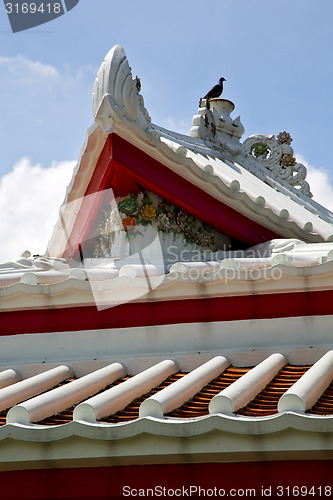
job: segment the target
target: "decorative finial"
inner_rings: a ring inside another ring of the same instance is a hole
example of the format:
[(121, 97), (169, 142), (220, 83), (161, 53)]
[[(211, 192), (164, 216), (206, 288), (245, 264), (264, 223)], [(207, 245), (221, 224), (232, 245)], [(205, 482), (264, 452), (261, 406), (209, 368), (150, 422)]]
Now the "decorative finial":
[(277, 140), (279, 144), (281, 144), (285, 143), (289, 145), (290, 145), (293, 140), (291, 136), (288, 132), (284, 131), (285, 132), (280, 132), (277, 136)]

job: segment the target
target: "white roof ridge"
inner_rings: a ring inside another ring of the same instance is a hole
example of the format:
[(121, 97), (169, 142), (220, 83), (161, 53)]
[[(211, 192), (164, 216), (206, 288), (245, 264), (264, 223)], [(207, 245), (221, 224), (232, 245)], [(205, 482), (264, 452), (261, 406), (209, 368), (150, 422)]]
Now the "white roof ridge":
[(261, 180), (273, 188), (290, 198), (297, 203), (302, 205), (309, 211), (316, 215), (320, 216), (323, 220), (327, 220), (324, 214), (330, 218), (333, 224), (333, 213), (328, 209), (298, 190), (282, 179), (273, 178), (269, 176), (270, 171), (253, 157), (247, 154), (247, 167), (244, 167), (242, 160), (239, 155), (232, 157), (228, 152), (215, 149), (200, 138), (195, 138), (166, 129), (155, 124), (152, 125), (153, 130), (158, 132), (162, 137), (186, 147), (194, 153), (203, 156), (207, 156), (208, 164), (211, 156), (211, 160), (219, 160), (226, 164), (231, 163), (230, 167), (234, 167), (238, 163), (250, 173), (263, 178)]

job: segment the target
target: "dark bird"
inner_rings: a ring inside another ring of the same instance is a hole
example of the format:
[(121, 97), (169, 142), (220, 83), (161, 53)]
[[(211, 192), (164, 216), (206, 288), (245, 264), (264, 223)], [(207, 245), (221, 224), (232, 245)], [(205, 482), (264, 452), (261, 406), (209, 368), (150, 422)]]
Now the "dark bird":
[(214, 86), (203, 98), (209, 100), (207, 99), (216, 98), (218, 97), (222, 94), (223, 90), (223, 81), (227, 81), (222, 76), (219, 80), (219, 83)]
[(134, 80), (134, 81), (136, 85), (136, 87), (138, 91), (139, 93), (141, 89), (141, 81), (139, 77), (137, 75)]

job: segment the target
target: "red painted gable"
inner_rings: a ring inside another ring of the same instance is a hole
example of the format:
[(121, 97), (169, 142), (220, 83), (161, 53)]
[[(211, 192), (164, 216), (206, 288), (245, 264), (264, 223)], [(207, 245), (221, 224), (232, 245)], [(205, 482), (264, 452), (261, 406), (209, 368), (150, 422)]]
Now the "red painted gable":
[[(210, 225), (222, 233), (250, 245), (258, 244), (281, 236), (253, 221), (213, 197), (202, 189), (194, 185), (155, 159), (117, 135), (112, 133), (108, 138), (99, 159), (85, 194), (86, 201), (83, 202), (76, 220), (66, 249), (63, 256), (76, 258), (79, 253), (79, 244), (83, 248), (98, 214), (103, 202), (105, 190), (112, 188), (115, 197), (123, 196), (131, 192), (139, 192), (142, 188), (153, 192), (162, 198), (195, 217)], [(86, 197), (95, 193), (100, 193), (100, 196)]]

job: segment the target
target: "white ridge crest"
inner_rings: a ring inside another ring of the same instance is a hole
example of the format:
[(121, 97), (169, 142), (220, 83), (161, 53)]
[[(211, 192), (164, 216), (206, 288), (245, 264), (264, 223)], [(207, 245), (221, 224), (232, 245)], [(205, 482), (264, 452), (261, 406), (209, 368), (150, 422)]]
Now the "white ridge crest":
[(96, 121), (99, 122), (102, 128), (106, 132), (110, 132), (113, 128), (115, 121), (121, 121), (125, 120), (135, 123), (140, 126), (143, 130), (147, 129), (150, 122), (150, 118), (148, 113), (144, 106), (143, 98), (140, 94), (140, 82), (138, 77), (133, 78), (131, 71), (124, 49), (119, 45), (115, 45), (108, 53), (105, 58), (98, 71), (93, 90), (93, 113)]

